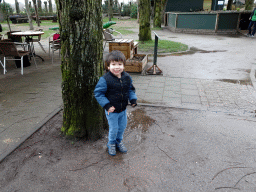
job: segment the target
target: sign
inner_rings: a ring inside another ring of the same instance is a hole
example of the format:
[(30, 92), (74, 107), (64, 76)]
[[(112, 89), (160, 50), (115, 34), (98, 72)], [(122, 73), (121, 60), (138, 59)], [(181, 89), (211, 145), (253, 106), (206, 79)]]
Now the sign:
[(224, 3), (224, 1), (218, 1), (218, 5), (223, 5)]

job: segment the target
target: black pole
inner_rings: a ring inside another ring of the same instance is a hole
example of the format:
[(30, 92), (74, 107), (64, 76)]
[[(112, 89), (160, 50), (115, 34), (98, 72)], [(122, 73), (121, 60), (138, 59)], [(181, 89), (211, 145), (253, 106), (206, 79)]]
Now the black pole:
[(158, 36), (154, 31), (155, 35), (155, 39), (154, 52), (154, 58), (153, 65), (156, 65), (157, 61), (157, 55), (158, 41)]

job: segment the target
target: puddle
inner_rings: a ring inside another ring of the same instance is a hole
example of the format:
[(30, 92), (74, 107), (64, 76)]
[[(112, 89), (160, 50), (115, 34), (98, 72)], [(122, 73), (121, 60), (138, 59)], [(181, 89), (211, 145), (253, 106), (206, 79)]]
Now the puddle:
[(142, 132), (146, 132), (151, 125), (156, 121), (145, 114), (147, 113), (142, 109), (137, 109), (128, 114), (128, 118), (129, 124), (131, 129), (138, 129), (138, 128), (142, 130)]
[[(174, 56), (176, 56), (191, 55), (193, 54), (198, 53), (212, 53), (221, 52), (225, 52), (228, 50), (212, 50), (210, 51), (199, 49), (195, 47), (191, 47), (190, 50), (183, 52), (176, 53), (162, 54), (160, 54), (162, 53), (158, 54), (158, 57)], [(153, 54), (149, 54), (149, 56), (153, 56)]]
[(252, 83), (250, 79), (239, 80), (231, 79), (218, 79), (218, 81), (220, 81), (230, 83), (244, 85), (252, 85)]

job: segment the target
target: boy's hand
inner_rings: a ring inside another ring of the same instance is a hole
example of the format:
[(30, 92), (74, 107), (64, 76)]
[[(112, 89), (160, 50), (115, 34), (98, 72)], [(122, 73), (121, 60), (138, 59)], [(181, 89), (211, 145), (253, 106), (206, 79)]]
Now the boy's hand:
[(132, 104), (132, 107), (135, 107), (136, 105), (137, 104)]
[(108, 111), (108, 116), (110, 112), (111, 113), (115, 111), (115, 107), (113, 106), (109, 108)]

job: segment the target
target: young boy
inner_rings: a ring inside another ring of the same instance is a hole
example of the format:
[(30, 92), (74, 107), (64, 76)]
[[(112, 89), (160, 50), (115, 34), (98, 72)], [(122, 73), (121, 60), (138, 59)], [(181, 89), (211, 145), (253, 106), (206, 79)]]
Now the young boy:
[(137, 98), (135, 93), (135, 89), (132, 84), (132, 80), (129, 74), (124, 71), (124, 66), (126, 61), (125, 57), (123, 53), (119, 51), (113, 51), (106, 56), (106, 63), (109, 71), (105, 75), (100, 78), (96, 86), (94, 91), (95, 97), (99, 104), (105, 109), (105, 113), (108, 121), (109, 127), (108, 143), (107, 145), (108, 149), (108, 153), (113, 156), (116, 155), (116, 149), (123, 153), (127, 153), (127, 149), (124, 145), (122, 141), (124, 132), (127, 125), (127, 121), (126, 108), (129, 100), (132, 106), (135, 107), (137, 104)]

